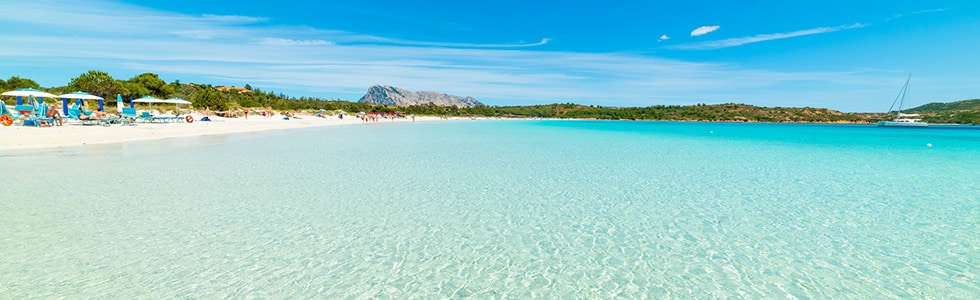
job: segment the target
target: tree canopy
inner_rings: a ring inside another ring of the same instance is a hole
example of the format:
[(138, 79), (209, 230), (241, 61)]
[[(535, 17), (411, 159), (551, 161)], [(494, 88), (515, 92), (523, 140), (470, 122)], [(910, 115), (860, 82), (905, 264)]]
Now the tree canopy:
[(106, 72), (94, 70), (91, 70), (86, 73), (82, 74), (78, 77), (72, 79), (68, 86), (72, 90), (86, 92), (95, 95), (99, 95), (103, 97), (111, 97), (117, 94), (128, 94), (122, 84), (116, 80)]
[(12, 90), (20, 88), (30, 88), (41, 89), (40, 85), (31, 79), (27, 79), (15, 76), (13, 76), (6, 80), (0, 79), (0, 87), (3, 91)]

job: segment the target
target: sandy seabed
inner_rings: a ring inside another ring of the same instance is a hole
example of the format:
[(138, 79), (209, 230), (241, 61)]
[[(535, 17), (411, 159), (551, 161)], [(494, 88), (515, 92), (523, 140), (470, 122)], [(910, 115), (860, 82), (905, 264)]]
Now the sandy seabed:
[[(355, 116), (345, 116), (342, 120), (336, 116), (329, 116), (324, 118), (311, 115), (302, 115), (286, 120), (281, 116), (251, 116), (247, 119), (241, 117), (237, 118), (209, 117), (212, 121), (208, 122), (200, 121), (201, 115), (191, 114), (195, 121), (191, 123), (184, 122), (152, 123), (134, 122), (135, 126), (115, 124), (109, 126), (91, 125), (83, 125), (76, 122), (65, 122), (62, 126), (36, 127), (19, 125), (4, 127), (0, 126), (0, 150), (12, 150), (69, 147), (96, 144), (116, 143), (184, 137), (214, 135), (323, 126), (374, 124), (365, 122)], [(380, 119), (377, 124), (397, 122), (413, 122), (412, 118)], [(440, 120), (435, 117), (416, 117), (413, 121), (423, 121)]]

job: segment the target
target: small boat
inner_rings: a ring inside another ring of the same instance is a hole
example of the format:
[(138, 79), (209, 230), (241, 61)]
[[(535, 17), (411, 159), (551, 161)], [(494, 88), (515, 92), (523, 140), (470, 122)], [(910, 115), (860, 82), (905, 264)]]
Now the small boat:
[(905, 84), (889, 110), (889, 114), (897, 102), (898, 107), (895, 118), (890, 121), (879, 121), (876, 126), (883, 127), (926, 127), (929, 125), (920, 119), (918, 114), (910, 114), (902, 113), (905, 103), (905, 98), (909, 90), (909, 85), (911, 74), (910, 74)]

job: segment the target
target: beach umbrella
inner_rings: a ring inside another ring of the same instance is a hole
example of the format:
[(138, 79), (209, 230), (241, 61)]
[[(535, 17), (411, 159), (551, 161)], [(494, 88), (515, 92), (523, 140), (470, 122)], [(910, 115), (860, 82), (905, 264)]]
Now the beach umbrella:
[(2, 93), (0, 95), (7, 96), (17, 96), (17, 105), (23, 105), (21, 97), (48, 97), (53, 98), (58, 97), (52, 94), (35, 89), (31, 88), (20, 88), (15, 90)]
[(7, 96), (30, 97), (43, 97), (56, 98), (57, 96), (52, 94), (35, 89), (31, 88), (20, 88), (15, 90), (2, 93), (1, 95)]
[(77, 92), (73, 92), (56, 96), (58, 98), (63, 98), (63, 109), (66, 113), (68, 110), (67, 103), (67, 99), (90, 100), (98, 100), (100, 101), (104, 98), (94, 95), (88, 93), (80, 91), (75, 91)]
[(191, 104), (191, 102), (184, 100), (180, 98), (168, 98), (170, 99), (159, 100), (163, 103), (183, 104)]
[(152, 108), (152, 104), (155, 103), (163, 103), (163, 100), (161, 99), (156, 98), (152, 96), (145, 96), (140, 98), (132, 100), (132, 102), (137, 103), (135, 102), (142, 103), (149, 103), (150, 105), (151, 110)]
[(123, 100), (120, 94), (117, 94), (116, 101), (117, 112), (122, 113), (124, 105), (123, 102)]
[[(192, 103), (190, 102), (181, 98), (168, 98), (170, 99), (161, 100), (162, 103), (171, 103), (175, 104), (175, 110), (177, 109), (180, 104), (186, 104), (190, 105)], [(178, 113), (179, 115), (179, 110)]]

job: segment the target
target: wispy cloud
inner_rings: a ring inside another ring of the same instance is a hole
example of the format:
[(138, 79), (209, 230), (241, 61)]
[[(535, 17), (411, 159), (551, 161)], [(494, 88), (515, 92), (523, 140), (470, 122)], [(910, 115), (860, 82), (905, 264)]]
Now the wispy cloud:
[[(942, 12), (950, 10), (949, 8), (940, 8), (936, 9), (931, 9), (918, 11), (911, 13), (911, 15), (915, 15), (933, 13)], [(884, 20), (887, 22), (904, 17), (906, 15), (899, 13), (901, 14), (896, 14), (893, 16)]]
[(324, 40), (299, 40), (279, 38), (263, 38), (259, 39), (259, 43), (264, 45), (283, 46), (312, 46), (333, 45), (334, 43)]
[(671, 38), (668, 35), (664, 34), (665, 35), (661, 35), (658, 39), (658, 42), (663, 41), (669, 40)]
[(241, 23), (263, 23), (268, 21), (268, 18), (262, 17), (239, 16), (235, 15), (224, 15), (202, 14), (204, 19), (224, 22)]
[(947, 11), (950, 9), (948, 8), (940, 8), (936, 9), (931, 9), (918, 11), (911, 13), (914, 15), (918, 14), (933, 13)]
[(459, 43), (443, 42), (421, 41), (416, 41), (395, 39), (376, 37), (354, 42), (351, 43), (367, 43), (388, 44), (408, 46), (444, 47), (457, 48), (518, 48), (533, 47), (545, 45), (550, 42), (550, 38), (544, 38), (537, 42), (526, 43), (522, 42), (516, 43), (500, 43), (496, 44), (490, 43)]
[(178, 36), (197, 39), (212, 39), (218, 36), (219, 34), (218, 32), (211, 30), (186, 30), (182, 31), (173, 31), (172, 33)]
[(726, 48), (739, 46), (747, 44), (796, 37), (810, 35), (827, 33), (850, 29), (865, 27), (865, 25), (859, 24), (846, 25), (831, 27), (821, 27), (796, 31), (784, 33), (760, 34), (754, 36), (734, 38), (712, 41), (680, 45), (674, 47), (678, 49), (706, 50)]
[(717, 25), (713, 25), (715, 26), (702, 26), (695, 29), (689, 34), (692, 36), (701, 36), (715, 31), (719, 29), (721, 27)]

